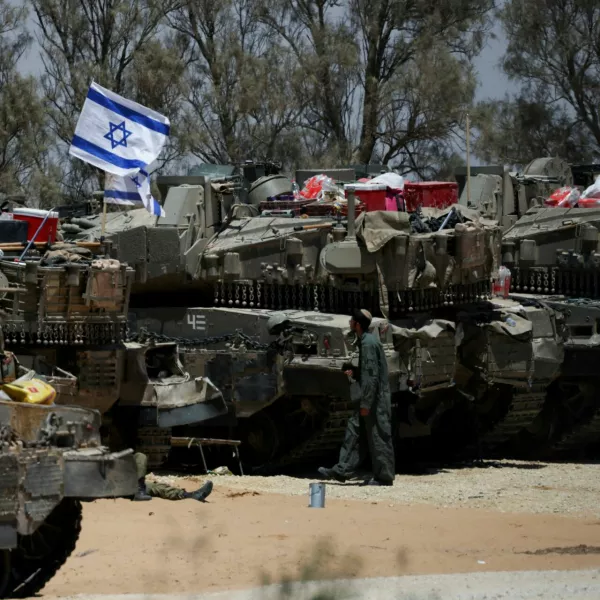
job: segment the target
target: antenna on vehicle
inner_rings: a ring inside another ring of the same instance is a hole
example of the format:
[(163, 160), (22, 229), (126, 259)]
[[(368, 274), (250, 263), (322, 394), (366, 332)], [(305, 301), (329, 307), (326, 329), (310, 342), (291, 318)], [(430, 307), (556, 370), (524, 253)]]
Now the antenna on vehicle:
[(470, 189), (470, 121), (469, 112), (466, 115), (466, 151), (467, 173), (466, 185), (467, 187), (467, 206), (471, 206), (470, 202), (471, 198)]

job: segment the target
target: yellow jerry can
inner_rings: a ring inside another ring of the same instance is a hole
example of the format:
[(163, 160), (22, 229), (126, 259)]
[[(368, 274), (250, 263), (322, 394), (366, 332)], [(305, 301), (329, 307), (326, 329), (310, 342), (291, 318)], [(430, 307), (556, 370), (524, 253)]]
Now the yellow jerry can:
[(15, 381), (1, 386), (1, 388), (13, 401), (33, 404), (52, 405), (56, 396), (56, 391), (52, 386), (45, 382), (38, 379), (29, 379), (31, 380)]

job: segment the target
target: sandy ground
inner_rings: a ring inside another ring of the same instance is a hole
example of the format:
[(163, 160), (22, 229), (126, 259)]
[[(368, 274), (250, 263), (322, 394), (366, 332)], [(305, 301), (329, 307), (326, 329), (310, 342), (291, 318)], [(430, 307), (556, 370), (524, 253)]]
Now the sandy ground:
[[(109, 499), (84, 505), (83, 531), (75, 553), (43, 591), (44, 596), (121, 593), (191, 593), (257, 586), (266, 580), (279, 581), (283, 576), (319, 578), (367, 577), (519, 570), (570, 570), (600, 568), (600, 467), (595, 465), (537, 465), (501, 463), (496, 468), (451, 470), (430, 475), (399, 476), (393, 488), (369, 489), (350, 484), (328, 484), (325, 509), (308, 509), (308, 485), (312, 479), (214, 476), (215, 490), (205, 504), (190, 500), (172, 502), (156, 499), (142, 503)], [(174, 479), (188, 489), (194, 489), (202, 478)]]
[(113, 594), (107, 595), (87, 594), (70, 597), (76, 600), (541, 600), (598, 600), (600, 596), (600, 569), (593, 570), (485, 572), (481, 573), (428, 575), (319, 581), (294, 582), (290, 584), (277, 584), (243, 590), (186, 594)]

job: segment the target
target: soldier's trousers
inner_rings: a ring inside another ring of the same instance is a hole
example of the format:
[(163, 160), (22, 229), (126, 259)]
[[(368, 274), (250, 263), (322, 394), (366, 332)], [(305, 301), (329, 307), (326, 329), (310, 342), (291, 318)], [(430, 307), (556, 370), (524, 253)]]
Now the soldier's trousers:
[(187, 497), (185, 490), (162, 483), (152, 482), (146, 482), (146, 491), (149, 496), (156, 497), (168, 500), (181, 500)]
[(332, 469), (341, 477), (350, 478), (356, 475), (356, 472), (364, 462), (366, 457), (366, 446), (361, 443), (361, 429), (360, 416), (357, 410), (348, 420), (343, 443), (340, 452), (338, 462)]
[[(146, 492), (149, 496), (170, 500), (178, 500), (185, 499), (187, 496), (185, 490), (163, 483), (149, 482), (145, 482)], [(134, 456), (138, 479), (144, 479), (147, 472), (147, 458), (145, 454), (141, 453), (135, 453)]]
[(368, 449), (371, 456), (373, 478), (382, 483), (393, 482), (395, 475), (395, 460), (392, 440), (391, 423), (385, 416), (371, 414), (366, 417), (360, 417), (358, 410), (348, 421), (343, 444), (341, 448), (338, 463), (332, 468), (336, 473), (345, 478), (351, 478), (365, 461)]

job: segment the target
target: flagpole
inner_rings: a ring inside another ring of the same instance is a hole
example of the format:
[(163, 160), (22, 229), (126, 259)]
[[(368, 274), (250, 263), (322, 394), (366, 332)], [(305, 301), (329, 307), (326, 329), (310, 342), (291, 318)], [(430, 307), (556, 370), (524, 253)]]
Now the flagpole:
[(470, 120), (468, 112), (466, 115), (466, 150), (467, 172), (467, 179), (466, 183), (467, 189), (467, 206), (471, 207), (470, 206), (471, 192), (470, 180), (471, 176), (470, 165)]
[(101, 239), (103, 239), (105, 234), (106, 221), (107, 215), (107, 204), (104, 198), (103, 199), (103, 214), (102, 218), (101, 235)]

